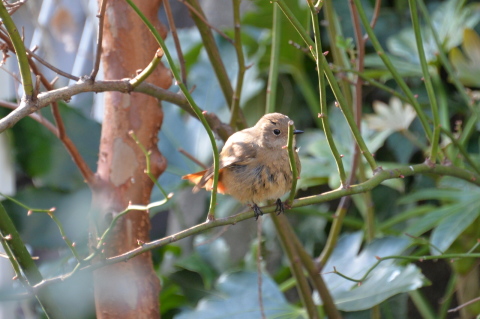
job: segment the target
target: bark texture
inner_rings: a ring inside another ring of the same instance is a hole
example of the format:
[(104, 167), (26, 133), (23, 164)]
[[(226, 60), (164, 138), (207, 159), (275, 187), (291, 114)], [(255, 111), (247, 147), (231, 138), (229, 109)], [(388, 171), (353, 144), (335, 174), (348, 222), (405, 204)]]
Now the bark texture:
[[(146, 205), (149, 201), (153, 184), (145, 173), (146, 162), (143, 154), (128, 133), (133, 130), (142, 144), (152, 153), (151, 158), (152, 171), (157, 177), (166, 169), (166, 161), (157, 148), (157, 138), (163, 118), (163, 113), (158, 101), (154, 98), (137, 93), (125, 94), (109, 91), (105, 96), (105, 109), (97, 171), (97, 184), (94, 190), (93, 203), (92, 233), (102, 232), (109, 223), (113, 215), (125, 209), (128, 203)], [(113, 318), (159, 318), (159, 299), (160, 283), (153, 269), (150, 252), (126, 262), (108, 266), (94, 272), (94, 283), (97, 319)], [(106, 6), (102, 61), (105, 80), (121, 79), (135, 76), (137, 70), (146, 67), (153, 57), (158, 47), (153, 37), (140, 19), (125, 1), (110, 0)], [(139, 243), (149, 241), (150, 220), (147, 213), (139, 211), (132, 211), (122, 218), (106, 244), (104, 256), (108, 257), (118, 255), (137, 247)], [(157, 15), (161, 0), (139, 1), (135, 2), (152, 23), (156, 23), (157, 28), (164, 37), (166, 34), (165, 28), (159, 24)], [(171, 84), (170, 71), (160, 65), (147, 81), (168, 89)]]

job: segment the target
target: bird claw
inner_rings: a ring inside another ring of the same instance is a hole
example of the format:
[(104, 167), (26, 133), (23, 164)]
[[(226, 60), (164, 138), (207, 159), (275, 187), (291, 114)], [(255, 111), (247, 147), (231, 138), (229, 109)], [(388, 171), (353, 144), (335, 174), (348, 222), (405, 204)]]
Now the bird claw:
[(254, 212), (255, 220), (258, 220), (258, 217), (262, 215), (263, 215), (263, 213), (257, 204), (254, 204), (253, 207)]
[(279, 215), (285, 211), (285, 206), (283, 202), (282, 202), (280, 198), (279, 197), (276, 201), (276, 204), (275, 213), (276, 211), (278, 216)]

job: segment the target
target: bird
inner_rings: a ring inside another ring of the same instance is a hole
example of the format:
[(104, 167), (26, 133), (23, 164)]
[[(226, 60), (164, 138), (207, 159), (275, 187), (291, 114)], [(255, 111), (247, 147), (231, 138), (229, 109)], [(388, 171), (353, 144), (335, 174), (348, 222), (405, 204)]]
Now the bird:
[[(275, 211), (279, 214), (285, 211), (285, 206), (280, 198), (291, 189), (293, 178), (288, 152), (286, 147), (288, 139), (288, 128), (291, 121), (289, 117), (280, 113), (271, 113), (263, 115), (254, 126), (234, 133), (227, 139), (219, 156), (219, 174), (217, 192), (230, 195), (240, 202), (252, 206), (256, 221), (263, 213), (257, 203), (276, 199), (276, 207)], [(192, 192), (196, 192), (202, 188), (210, 191), (213, 186), (214, 169), (213, 165), (205, 170), (183, 176), (182, 178), (196, 184)], [(294, 154), (298, 176), (300, 175), (301, 165), (298, 155), (298, 150), (295, 146), (295, 136), (304, 132), (300, 130), (293, 130), (295, 150)]]

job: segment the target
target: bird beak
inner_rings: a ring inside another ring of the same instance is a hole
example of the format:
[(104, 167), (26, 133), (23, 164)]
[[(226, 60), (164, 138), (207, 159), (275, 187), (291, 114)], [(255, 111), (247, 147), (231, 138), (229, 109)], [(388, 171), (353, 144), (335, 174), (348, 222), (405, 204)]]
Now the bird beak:
[(301, 134), (305, 132), (301, 130), (294, 130), (293, 134)]

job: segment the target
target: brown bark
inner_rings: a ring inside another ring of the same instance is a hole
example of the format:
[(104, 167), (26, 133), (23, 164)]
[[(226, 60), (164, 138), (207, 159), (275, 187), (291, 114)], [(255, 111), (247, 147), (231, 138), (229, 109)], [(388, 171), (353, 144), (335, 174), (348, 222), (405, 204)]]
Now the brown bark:
[[(157, 138), (163, 118), (163, 113), (158, 101), (151, 97), (137, 93), (125, 94), (109, 91), (105, 96), (105, 114), (102, 129), (96, 187), (94, 187), (93, 208), (96, 213), (92, 219), (92, 233), (103, 232), (114, 214), (124, 210), (129, 203), (144, 205), (148, 204), (153, 184), (144, 172), (146, 165), (145, 157), (128, 133), (132, 129), (142, 144), (152, 152), (151, 158), (152, 172), (157, 177), (166, 169), (166, 161), (157, 148)], [(126, 262), (105, 267), (94, 272), (94, 283), (97, 318), (159, 318), (159, 298), (160, 283), (153, 269), (150, 253), (146, 253)], [(138, 17), (125, 1), (110, 0), (106, 6), (102, 61), (105, 79), (119, 79), (135, 76), (136, 70), (147, 66), (158, 47), (153, 37)], [(105, 246), (104, 256), (108, 257), (120, 254), (137, 247), (139, 242), (147, 242), (149, 238), (150, 221), (147, 213), (133, 210), (121, 219)], [(149, 1), (137, 0), (137, 5), (165, 37), (166, 31), (158, 22), (157, 15), (161, 0)], [(171, 84), (170, 72), (161, 65), (150, 77), (149, 81), (167, 89)]]

